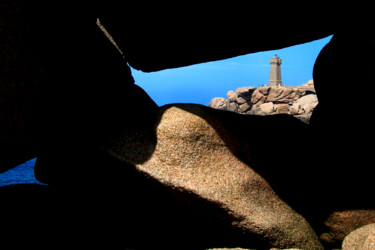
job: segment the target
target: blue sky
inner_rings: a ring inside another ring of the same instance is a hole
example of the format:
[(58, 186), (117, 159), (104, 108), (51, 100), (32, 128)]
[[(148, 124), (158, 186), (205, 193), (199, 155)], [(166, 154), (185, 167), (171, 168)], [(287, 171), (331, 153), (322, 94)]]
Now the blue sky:
[(283, 84), (290, 86), (296, 86), (305, 83), (312, 78), (313, 65), (320, 51), (330, 40), (332, 36), (311, 42), (282, 49), (255, 53), (218, 61), (198, 64), (181, 68), (164, 70), (150, 73), (145, 73), (132, 69), (133, 76), (137, 85), (141, 86), (159, 106), (171, 103), (194, 103), (207, 105), (213, 97), (226, 97), (226, 93), (230, 90), (235, 90), (236, 88), (250, 86), (259, 86), (264, 84), (268, 84), (270, 68), (269, 59), (273, 57), (276, 52), (282, 60), (281, 71)]

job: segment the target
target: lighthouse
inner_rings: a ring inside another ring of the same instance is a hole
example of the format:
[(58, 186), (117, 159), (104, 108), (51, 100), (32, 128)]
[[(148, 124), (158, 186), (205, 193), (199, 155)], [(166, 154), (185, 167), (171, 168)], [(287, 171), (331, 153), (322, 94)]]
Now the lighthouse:
[(270, 59), (271, 69), (270, 68), (270, 73), (269, 86), (276, 87), (276, 86), (280, 86), (282, 85), (281, 74), (281, 68), (280, 66), (282, 62), (282, 61), (275, 53), (275, 56)]

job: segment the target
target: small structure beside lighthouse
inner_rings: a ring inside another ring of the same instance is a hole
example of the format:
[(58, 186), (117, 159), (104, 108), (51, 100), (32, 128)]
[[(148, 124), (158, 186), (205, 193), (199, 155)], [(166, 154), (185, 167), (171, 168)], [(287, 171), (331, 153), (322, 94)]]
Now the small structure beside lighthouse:
[(270, 59), (271, 69), (270, 68), (270, 73), (269, 86), (274, 87), (278, 86), (282, 86), (281, 73), (281, 68), (280, 66), (282, 62), (282, 61), (275, 53), (275, 56)]

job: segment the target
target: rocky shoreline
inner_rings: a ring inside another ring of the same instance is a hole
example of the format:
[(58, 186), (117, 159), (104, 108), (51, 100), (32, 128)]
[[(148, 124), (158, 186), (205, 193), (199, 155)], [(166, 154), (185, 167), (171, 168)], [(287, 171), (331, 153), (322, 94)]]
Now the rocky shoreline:
[(219, 97), (213, 98), (208, 105), (208, 106), (216, 109), (230, 111), (242, 114), (255, 115), (260, 115), (287, 114), (295, 116), (304, 122), (308, 123), (312, 113), (318, 102), (313, 80), (311, 80), (306, 83), (298, 86), (288, 87), (284, 86), (272, 87), (267, 86), (259, 87), (241, 87), (236, 89), (236, 91), (231, 90), (227, 92), (227, 98)]

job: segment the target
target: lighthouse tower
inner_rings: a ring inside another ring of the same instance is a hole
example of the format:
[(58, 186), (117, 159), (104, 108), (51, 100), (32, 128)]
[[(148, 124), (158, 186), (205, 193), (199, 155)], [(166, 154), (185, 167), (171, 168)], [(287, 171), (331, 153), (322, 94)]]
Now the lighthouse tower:
[(270, 75), (269, 86), (273, 86), (273, 87), (282, 85), (281, 74), (281, 68), (280, 66), (282, 62), (282, 61), (275, 53), (275, 56), (270, 59), (271, 68), (270, 73)]

